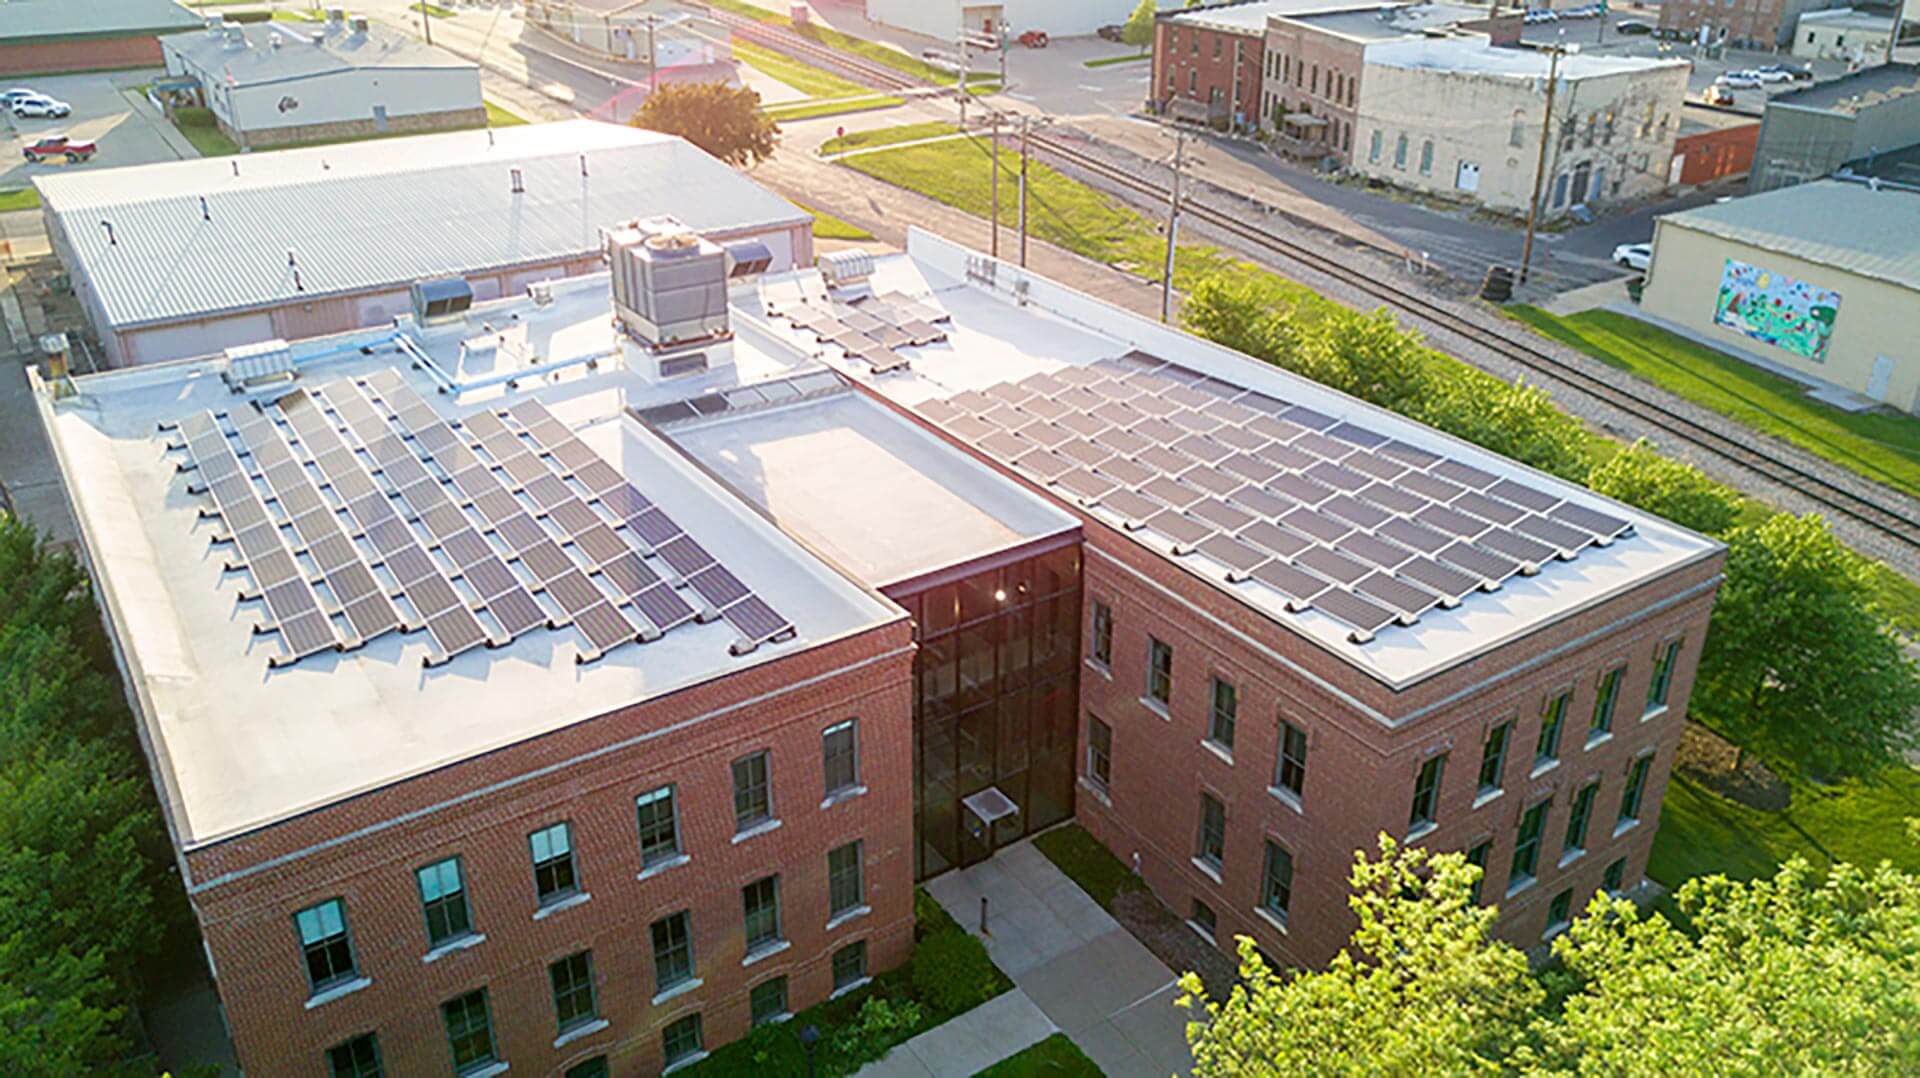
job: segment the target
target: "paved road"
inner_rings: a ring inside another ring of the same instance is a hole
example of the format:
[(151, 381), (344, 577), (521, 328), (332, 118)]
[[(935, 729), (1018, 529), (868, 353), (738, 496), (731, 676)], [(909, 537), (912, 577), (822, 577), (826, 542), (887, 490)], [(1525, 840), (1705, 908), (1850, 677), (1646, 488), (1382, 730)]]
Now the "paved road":
[[(19, 119), (5, 113), (5, 146), (0, 151), (0, 189), (26, 187), (33, 176), (64, 169), (97, 169), (175, 160), (181, 155), (155, 127), (157, 112), (135, 110), (124, 91), (164, 73), (158, 70), (135, 71), (24, 78), (7, 85), (29, 87), (72, 105), (72, 115), (63, 119)], [(65, 132), (78, 139), (92, 139), (100, 143), (100, 153), (84, 164), (28, 164), (21, 150), (27, 142), (49, 132)]]

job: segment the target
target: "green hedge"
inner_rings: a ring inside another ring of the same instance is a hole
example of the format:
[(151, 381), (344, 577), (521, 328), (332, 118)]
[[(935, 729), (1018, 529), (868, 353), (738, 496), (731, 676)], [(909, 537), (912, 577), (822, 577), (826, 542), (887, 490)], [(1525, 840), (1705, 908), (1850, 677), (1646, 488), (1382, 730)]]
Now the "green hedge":
[(274, 13), (270, 10), (250, 10), (239, 12), (230, 12), (223, 15), (224, 21), (230, 24), (250, 24), (271, 21)]

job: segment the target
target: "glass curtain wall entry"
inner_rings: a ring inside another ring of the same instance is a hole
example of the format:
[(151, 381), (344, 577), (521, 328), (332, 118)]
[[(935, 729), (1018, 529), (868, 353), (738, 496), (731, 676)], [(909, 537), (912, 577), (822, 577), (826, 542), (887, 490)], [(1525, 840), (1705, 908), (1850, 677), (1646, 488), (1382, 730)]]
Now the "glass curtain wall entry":
[[(918, 877), (926, 879), (1071, 816), (1078, 747), (1078, 669), (1081, 630), (1080, 553), (1077, 544), (910, 594), (889, 596), (913, 614), (918, 645), (914, 734)], [(967, 836), (963, 799), (991, 786), (1001, 790), (1020, 810), (994, 825), (990, 844)]]

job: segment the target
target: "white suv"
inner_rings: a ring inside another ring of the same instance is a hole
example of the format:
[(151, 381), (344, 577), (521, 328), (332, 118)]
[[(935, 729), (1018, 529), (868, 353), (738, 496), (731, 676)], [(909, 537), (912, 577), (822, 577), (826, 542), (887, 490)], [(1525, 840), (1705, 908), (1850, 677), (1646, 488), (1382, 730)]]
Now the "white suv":
[(42, 95), (29, 95), (16, 98), (11, 105), (15, 116), (22, 118), (65, 118), (72, 112), (67, 103)]

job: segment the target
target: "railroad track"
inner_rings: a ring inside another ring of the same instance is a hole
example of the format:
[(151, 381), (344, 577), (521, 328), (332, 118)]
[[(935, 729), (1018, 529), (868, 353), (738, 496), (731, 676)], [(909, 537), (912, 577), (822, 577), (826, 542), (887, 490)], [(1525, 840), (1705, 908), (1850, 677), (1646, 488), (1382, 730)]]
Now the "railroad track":
[[(1742, 441), (1701, 423), (1630, 385), (1616, 384), (1532, 344), (1503, 334), (1429, 299), (1306, 246), (1274, 235), (1205, 205), (1188, 200), (1181, 211), (1208, 226), (1348, 284), (1394, 308), (1417, 317), (1486, 348), (1526, 368), (1561, 381), (1644, 420), (1673, 437), (1721, 457), (1793, 489), (1830, 511), (1868, 526), (1920, 552), (1920, 516), (1895, 502), (1865, 497), (1760, 444)], [(1126, 189), (1164, 202), (1171, 194), (1166, 187), (1036, 131), (1031, 137), (1032, 147)]]
[(708, 8), (709, 18), (727, 27), (730, 32), (750, 42), (780, 51), (799, 59), (810, 60), (841, 71), (880, 90), (893, 91), (929, 90), (931, 86), (884, 64), (828, 47), (787, 29), (715, 8)]

